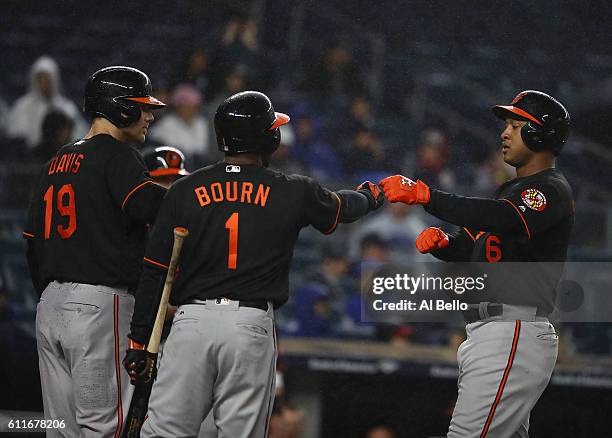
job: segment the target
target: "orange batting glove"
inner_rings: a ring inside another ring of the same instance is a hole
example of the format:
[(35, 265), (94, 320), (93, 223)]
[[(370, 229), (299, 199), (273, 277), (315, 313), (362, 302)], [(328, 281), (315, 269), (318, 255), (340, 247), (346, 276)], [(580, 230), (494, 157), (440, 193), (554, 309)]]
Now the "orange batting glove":
[(399, 202), (411, 205), (416, 204), (428, 204), (430, 200), (430, 191), (428, 186), (420, 180), (414, 181), (401, 175), (394, 175), (384, 179), (379, 183), (383, 190), (387, 199), (392, 203)]
[(443, 248), (449, 245), (450, 241), (448, 235), (438, 227), (430, 227), (420, 233), (416, 240), (416, 247), (418, 251), (424, 254), (434, 250)]

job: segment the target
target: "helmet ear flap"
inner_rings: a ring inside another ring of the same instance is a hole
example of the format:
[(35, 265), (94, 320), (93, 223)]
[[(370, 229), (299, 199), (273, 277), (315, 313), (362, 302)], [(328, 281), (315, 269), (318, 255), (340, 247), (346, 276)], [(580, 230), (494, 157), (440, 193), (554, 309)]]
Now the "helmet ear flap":
[(140, 119), (141, 115), (141, 109), (140, 105), (136, 104), (132, 104), (125, 102), (125, 100), (118, 98), (113, 98), (114, 102), (116, 103), (119, 110), (116, 114), (122, 119), (117, 121), (119, 127), (123, 128), (128, 126), (134, 123)]
[(545, 149), (543, 145), (544, 145), (544, 141), (545, 133), (535, 122), (529, 120), (521, 129), (521, 137), (526, 146), (530, 149), (535, 152), (539, 152)]

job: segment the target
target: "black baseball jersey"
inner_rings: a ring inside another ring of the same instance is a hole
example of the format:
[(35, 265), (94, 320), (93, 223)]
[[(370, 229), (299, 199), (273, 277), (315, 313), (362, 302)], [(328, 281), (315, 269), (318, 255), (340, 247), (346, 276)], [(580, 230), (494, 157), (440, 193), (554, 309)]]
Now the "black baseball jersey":
[(540, 261), (561, 262), (565, 261), (571, 232), (574, 222), (574, 205), (572, 191), (565, 177), (555, 169), (549, 169), (533, 175), (512, 180), (499, 187), (493, 197), (509, 204), (516, 212), (522, 224), (522, 231), (504, 234), (497, 232), (487, 232), (467, 227), (465, 231), (475, 241), (471, 261), (494, 262), (525, 262)]
[(502, 262), (522, 262), (506, 265), (505, 270), (495, 270), (495, 284), (490, 290), (489, 300), (511, 304), (536, 306), (540, 314), (546, 315), (552, 311), (555, 298), (555, 289), (561, 274), (567, 251), (575, 214), (572, 190), (564, 176), (557, 169), (551, 168), (529, 176), (517, 178), (500, 186), (493, 196), (494, 200), (460, 197), (432, 190), (433, 205), (427, 207), (428, 211), (443, 219), (458, 224), (459, 219), (464, 219), (467, 225), (451, 236), (451, 245), (445, 249), (432, 252), (435, 256), (448, 261), (467, 261), (493, 263)]
[(44, 285), (52, 280), (125, 287), (132, 287), (136, 285), (141, 269), (145, 235), (147, 230), (146, 224), (135, 220), (126, 214), (126, 208), (136, 193), (152, 183), (140, 153), (132, 147), (118, 141), (109, 135), (102, 134), (63, 146), (44, 167), (30, 204), (26, 229), (22, 235), (33, 240), (39, 273)]
[(237, 300), (270, 300), (278, 307), (288, 300), (288, 276), (294, 245), (301, 228), (311, 225), (323, 233), (332, 233), (338, 224), (341, 202), (338, 195), (322, 187), (310, 178), (296, 175), (289, 176), (257, 165), (233, 165), (222, 162), (199, 170), (175, 183), (165, 196), (143, 260), (150, 266), (167, 269), (172, 250), (174, 226), (183, 226), (190, 231), (184, 243), (178, 266), (179, 271), (173, 287), (171, 303), (179, 305), (192, 298), (204, 299), (224, 297)]

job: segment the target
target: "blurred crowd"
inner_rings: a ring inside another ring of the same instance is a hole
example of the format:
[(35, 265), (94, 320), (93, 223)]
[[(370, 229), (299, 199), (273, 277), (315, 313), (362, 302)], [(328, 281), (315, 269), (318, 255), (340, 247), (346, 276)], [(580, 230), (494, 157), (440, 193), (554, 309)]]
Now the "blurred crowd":
[[(278, 67), (265, 56), (255, 20), (246, 13), (232, 13), (213, 36), (191, 48), (180, 63), (166, 73), (148, 71), (153, 81), (154, 95), (169, 105), (158, 113), (144, 147), (167, 145), (179, 148), (186, 155), (186, 166), (190, 171), (221, 159), (216, 144), (213, 121), (216, 108), (227, 96), (249, 89), (262, 90), (272, 96), (276, 109), (290, 114), (293, 122), (281, 128), (281, 144), (273, 157), (272, 166), (288, 173), (304, 173), (334, 188), (352, 186), (365, 179), (376, 181), (389, 174), (400, 173), (423, 179), (430, 186), (450, 191), (468, 187), (471, 195), (488, 195), (502, 182), (514, 177), (513, 169), (504, 163), (497, 148), (498, 138), (492, 138), (490, 153), (471, 159), (474, 154), (466, 154), (466, 145), (458, 144), (451, 129), (438, 120), (414, 126), (407, 117), (400, 129), (389, 129), (383, 103), (372, 97), (363, 65), (356, 59), (356, 51), (346, 39), (331, 41), (291, 84), (291, 94), (279, 90), (272, 74)], [(331, 243), (322, 244), (312, 233), (305, 233), (297, 248), (292, 276), (292, 299), (279, 314), (279, 330), (282, 336), (322, 337), (352, 339), (373, 339), (401, 344), (421, 343), (457, 346), (461, 339), (462, 328), (449, 325), (378, 325), (361, 323), (360, 279), (362, 271), (391, 262), (433, 261), (432, 257), (419, 254), (414, 247), (415, 238), (424, 229), (437, 223), (419, 208), (390, 204), (361, 223), (345, 227)], [(23, 72), (24, 94), (10, 103), (0, 98), (0, 142), (4, 149), (4, 163), (43, 164), (62, 145), (85, 134), (88, 125), (80, 110), (80, 96), (63, 95), (60, 65), (52, 58), (45, 55), (33, 60), (29, 72)], [(19, 190), (10, 187), (11, 180), (0, 191), (1, 203), (10, 199), (12, 205)], [(28, 200), (24, 196), (16, 204), (24, 209)], [(82, 71), (84, 80), (89, 72)]]
[[(430, 186), (454, 192), (459, 187), (469, 187), (472, 195), (488, 195), (500, 184), (513, 177), (513, 169), (504, 163), (497, 148), (492, 147), (489, 155), (470, 162), (463, 145), (454, 144), (452, 133), (442, 123), (434, 122), (402, 131), (391, 130), (384, 122), (384, 105), (375, 102), (368, 93), (366, 73), (356, 58), (356, 51), (346, 38), (331, 42), (293, 83), (293, 99), (278, 93), (269, 73), (276, 67), (264, 56), (255, 20), (247, 14), (234, 11), (209, 39), (192, 47), (181, 62), (166, 75), (151, 70), (155, 95), (168, 104), (167, 110), (159, 111), (143, 149), (157, 144), (178, 147), (185, 155), (188, 170), (192, 170), (222, 159), (216, 147), (213, 120), (216, 107), (229, 95), (249, 89), (260, 89), (272, 95), (278, 110), (289, 113), (293, 122), (281, 128), (281, 143), (271, 165), (287, 173), (303, 173), (334, 187), (346, 187), (366, 179), (377, 181), (388, 174), (401, 173), (424, 179)], [(455, 343), (454, 330), (422, 330), (418, 327), (378, 328), (374, 325), (360, 324), (359, 280), (362, 267), (393, 262), (432, 261), (432, 257), (419, 254), (414, 247), (415, 238), (424, 228), (437, 223), (419, 209), (401, 205), (387, 205), (382, 211), (347, 229), (344, 235), (323, 247), (313, 238), (303, 238), (305, 251), (296, 251), (292, 299), (281, 313), (279, 328), (284, 335), (295, 336), (384, 339), (399, 342)], [(88, 126), (80, 110), (80, 103), (63, 94), (60, 68), (53, 58), (44, 55), (32, 62), (29, 72), (24, 72), (24, 94), (9, 105), (0, 98), (0, 134), (7, 161), (41, 164), (48, 160), (61, 145), (84, 135)], [(20, 191), (5, 188), (2, 196), (13, 196)], [(28, 199), (22, 199), (18, 205), (25, 208)]]

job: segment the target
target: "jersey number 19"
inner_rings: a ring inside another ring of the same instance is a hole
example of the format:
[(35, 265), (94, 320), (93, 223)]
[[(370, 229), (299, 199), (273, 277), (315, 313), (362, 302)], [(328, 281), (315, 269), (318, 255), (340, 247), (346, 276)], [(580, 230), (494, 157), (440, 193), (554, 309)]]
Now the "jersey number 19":
[[(77, 225), (74, 190), (71, 184), (64, 184), (57, 192), (57, 209), (61, 216), (68, 217), (68, 226), (58, 225), (56, 230), (62, 239), (67, 239), (76, 231)], [(50, 238), (53, 209), (54, 186), (50, 185), (44, 195), (45, 211), (45, 240)]]

